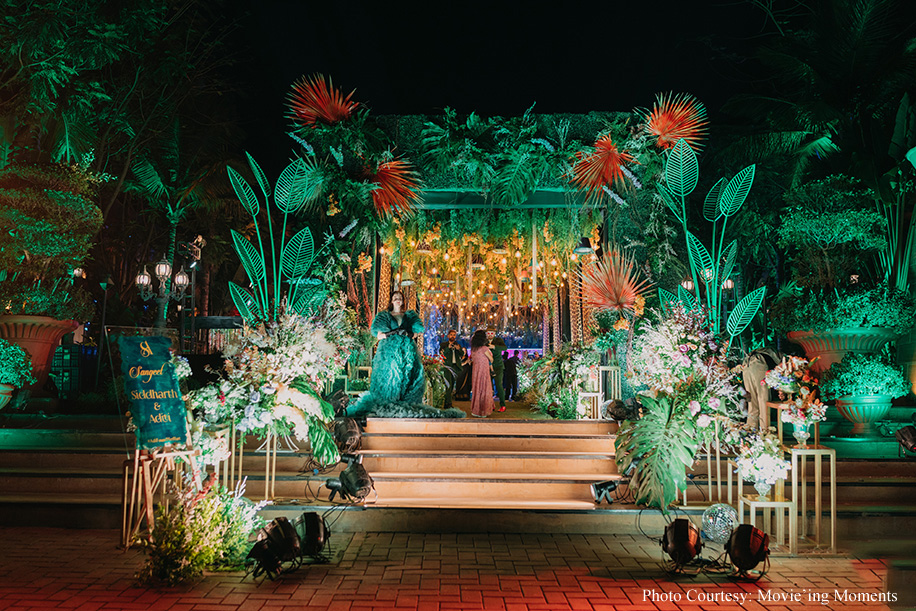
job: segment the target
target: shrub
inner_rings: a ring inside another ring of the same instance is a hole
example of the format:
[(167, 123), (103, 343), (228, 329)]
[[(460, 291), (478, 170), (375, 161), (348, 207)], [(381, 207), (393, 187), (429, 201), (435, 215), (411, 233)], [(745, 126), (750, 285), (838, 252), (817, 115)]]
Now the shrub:
[(770, 311), (770, 318), (777, 331), (784, 333), (797, 330), (820, 331), (848, 327), (886, 327), (900, 335), (912, 328), (916, 319), (916, 300), (903, 292), (887, 289), (884, 285), (869, 289), (856, 291), (833, 290), (827, 291), (807, 291), (799, 296), (787, 296), (777, 302)]
[(889, 395), (895, 398), (903, 396), (910, 392), (911, 385), (904, 375), (901, 368), (891, 363), (887, 357), (870, 354), (847, 354), (840, 363), (834, 364), (828, 371), (821, 387), (826, 396), (833, 398), (854, 395)]
[(12, 344), (1, 338), (0, 339), (0, 384), (8, 384), (15, 387), (19, 387), (36, 382), (31, 374), (32, 370), (31, 360), (27, 352), (16, 344)]

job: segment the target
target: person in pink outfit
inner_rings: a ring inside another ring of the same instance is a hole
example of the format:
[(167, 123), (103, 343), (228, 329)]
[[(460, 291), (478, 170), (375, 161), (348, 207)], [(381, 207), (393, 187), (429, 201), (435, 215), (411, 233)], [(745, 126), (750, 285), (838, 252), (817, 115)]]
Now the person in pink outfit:
[(481, 329), (476, 331), (471, 339), (472, 385), (471, 384), (472, 398), (471, 403), (472, 407), (471, 412), (472, 416), (483, 418), (488, 416), (493, 410), (494, 406), (491, 377), (492, 361), (492, 353), (490, 349), (486, 331)]

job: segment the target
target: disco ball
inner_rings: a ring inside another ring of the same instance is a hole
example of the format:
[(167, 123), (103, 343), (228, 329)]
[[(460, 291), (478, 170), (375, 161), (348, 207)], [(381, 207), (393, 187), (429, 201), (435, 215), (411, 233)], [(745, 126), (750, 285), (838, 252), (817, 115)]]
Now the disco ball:
[(705, 510), (702, 516), (702, 533), (709, 540), (719, 544), (723, 544), (728, 541), (731, 534), (734, 529), (739, 523), (737, 511), (729, 505), (720, 503), (711, 506)]

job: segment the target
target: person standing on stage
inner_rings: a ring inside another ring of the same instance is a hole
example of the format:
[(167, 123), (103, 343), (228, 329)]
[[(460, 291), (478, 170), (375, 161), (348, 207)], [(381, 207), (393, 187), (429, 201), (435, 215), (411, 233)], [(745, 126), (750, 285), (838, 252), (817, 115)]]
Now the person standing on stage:
[(505, 398), (505, 391), (503, 386), (504, 368), (504, 364), (502, 354), (507, 347), (503, 340), (499, 337), (495, 337), (495, 329), (487, 329), (487, 335), (492, 353), (492, 366), (495, 385), (495, 393), (499, 400), (499, 408), (495, 411), (502, 412), (506, 411)]
[(471, 415), (476, 417), (485, 418), (491, 414), (494, 406), (493, 399), (491, 372), (492, 368), (492, 355), (485, 330), (481, 329), (474, 332), (471, 341), (472, 387)]
[(461, 375), (462, 368), (467, 360), (467, 354), (464, 347), (457, 342), (457, 331), (453, 329), (447, 333), (447, 342), (442, 343), (440, 347), (440, 354), (443, 356), (444, 374), (446, 381), (446, 390), (444, 407), (448, 408), (452, 406), (453, 397), (457, 389), (457, 385)]
[(512, 357), (512, 352), (506, 351), (504, 361), (504, 382), (505, 396), (507, 400), (517, 400), (518, 386), (518, 373), (517, 368), (519, 361), (517, 350)]

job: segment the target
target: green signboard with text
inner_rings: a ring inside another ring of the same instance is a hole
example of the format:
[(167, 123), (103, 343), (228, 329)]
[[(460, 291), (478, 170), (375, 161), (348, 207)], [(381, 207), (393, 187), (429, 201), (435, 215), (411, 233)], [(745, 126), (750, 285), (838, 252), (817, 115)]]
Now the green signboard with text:
[(170, 347), (172, 342), (169, 338), (160, 336), (144, 337), (122, 337), (118, 337), (122, 373), (125, 381), (125, 391), (131, 406), (131, 412), (136, 429), (137, 446), (145, 450), (170, 444), (184, 447), (187, 443), (186, 409), (171, 360)]

